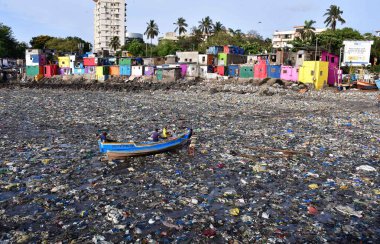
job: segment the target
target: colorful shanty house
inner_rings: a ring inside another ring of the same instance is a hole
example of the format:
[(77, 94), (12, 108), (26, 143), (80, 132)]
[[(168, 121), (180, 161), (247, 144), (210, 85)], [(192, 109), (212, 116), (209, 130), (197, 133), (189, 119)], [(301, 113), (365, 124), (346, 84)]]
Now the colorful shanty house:
[(280, 78), (284, 80), (296, 82), (298, 81), (298, 75), (299, 69), (298, 67), (286, 66), (282, 66), (281, 69), (281, 74)]
[(207, 54), (209, 54), (217, 56), (219, 54), (217, 53), (222, 53), (224, 51), (224, 47), (222, 46), (210, 46), (212, 47), (208, 47), (208, 49), (206, 51)]
[(85, 74), (96, 74), (96, 67), (98, 66), (86, 66), (85, 69)]
[(217, 74), (221, 76), (227, 76), (228, 74), (228, 66), (217, 66)]
[(132, 58), (127, 57), (123, 57), (119, 59), (119, 65), (121, 66), (128, 65), (130, 66), (132, 62)]
[(70, 67), (61, 67), (60, 69), (59, 67), (60, 75), (66, 76), (67, 75), (71, 75), (72, 73), (72, 71)]
[(109, 66), (96, 66), (96, 79), (100, 81), (104, 81), (108, 79), (109, 73)]
[(117, 65), (112, 65), (114, 66), (109, 66), (109, 75), (113, 77), (119, 77), (120, 75), (120, 67)]
[(254, 65), (254, 78), (258, 79), (262, 79), (267, 78), (267, 60), (258, 60), (258, 63)]
[(229, 65), (228, 68), (228, 75), (231, 77), (239, 77), (239, 65)]
[(43, 75), (44, 73), (43, 66), (26, 66), (26, 75), (29, 77), (34, 77), (38, 75)]
[(155, 66), (145, 66), (144, 69), (144, 75), (147, 76), (154, 76), (155, 72)]
[(182, 78), (185, 77), (187, 72), (188, 64), (180, 64), (181, 72), (181, 76)]
[(339, 56), (334, 54), (329, 53), (325, 51), (322, 51), (321, 57), (321, 61), (325, 61), (329, 63), (328, 80), (328, 85), (333, 86), (338, 82), (338, 78), (339, 62)]
[(315, 88), (315, 89), (319, 90), (323, 88), (327, 84), (328, 74), (328, 62), (320, 61), (304, 61), (302, 66), (300, 67), (299, 72), (299, 81), (306, 84), (314, 84)]
[(129, 65), (120, 65), (120, 76), (131, 76), (131, 66)]
[(68, 56), (60, 56), (62, 57), (58, 57), (58, 64), (60, 68), (70, 68), (70, 57)]
[(97, 65), (96, 58), (94, 57), (86, 57), (84, 58), (83, 59), (83, 63), (85, 67), (90, 66), (95, 66)]
[(85, 73), (85, 68), (74, 68), (73, 70), (73, 74), (76, 75), (84, 75)]
[(275, 78), (279, 79), (281, 76), (281, 65), (268, 65), (267, 68), (267, 77), (271, 78)]
[(44, 77), (50, 78), (54, 76), (59, 74), (58, 69), (58, 65), (54, 65), (56, 64), (52, 65), (45, 65), (44, 68)]
[(226, 66), (234, 64), (243, 64), (247, 62), (247, 60), (246, 56), (241, 55), (237, 54), (231, 54), (223, 53), (219, 53), (218, 56), (218, 61), (217, 65), (220, 66)]
[(242, 65), (241, 67), (240, 65), (240, 70), (239, 77), (242, 78), (254, 78), (254, 66), (252, 65)]
[(144, 67), (141, 65), (137, 65), (139, 66), (132, 66), (132, 76), (139, 77), (143, 76), (144, 72)]

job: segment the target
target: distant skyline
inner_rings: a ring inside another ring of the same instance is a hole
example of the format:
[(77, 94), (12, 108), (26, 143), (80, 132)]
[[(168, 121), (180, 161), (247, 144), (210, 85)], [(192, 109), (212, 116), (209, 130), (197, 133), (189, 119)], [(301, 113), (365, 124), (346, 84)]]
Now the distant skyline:
[[(379, 0), (362, 0), (354, 4), (353, 1), (340, 0), (293, 0), (281, 1), (269, 0), (265, 1), (245, 0), (226, 1), (214, 0), (203, 1), (193, 0), (186, 4), (181, 3), (177, 0), (127, 0), (127, 32), (145, 33), (146, 23), (152, 18), (157, 23), (160, 31), (159, 37), (168, 32), (173, 32), (175, 28), (173, 24), (180, 17), (186, 18), (189, 33), (192, 26), (198, 26), (201, 19), (209, 15), (214, 22), (219, 21), (227, 28), (240, 29), (244, 32), (255, 30), (265, 38), (272, 38), (273, 31), (290, 30), (295, 26), (303, 24), (305, 20), (313, 20), (317, 22), (314, 26), (318, 28), (325, 27), (323, 16), (329, 6), (334, 4), (340, 7), (343, 12), (343, 17), (347, 23), (343, 25), (338, 24), (336, 28), (351, 27), (363, 33), (369, 32), (373, 33), (380, 29)], [(33, 36), (48, 35), (58, 37), (77, 36), (93, 44), (93, 17), (94, 1), (87, 0), (0, 0), (0, 22), (12, 28), (15, 38), (19, 41), (29, 42)]]

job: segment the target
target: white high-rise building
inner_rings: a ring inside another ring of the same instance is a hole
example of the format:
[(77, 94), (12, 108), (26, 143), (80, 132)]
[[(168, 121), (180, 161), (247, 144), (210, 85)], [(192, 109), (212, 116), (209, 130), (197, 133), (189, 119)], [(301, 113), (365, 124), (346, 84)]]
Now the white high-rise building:
[[(292, 45), (288, 43), (292, 41), (297, 37), (301, 37), (301, 33), (304, 28), (304, 26), (295, 26), (293, 30), (285, 31), (278, 31), (276, 30), (273, 35), (272, 42), (273, 49), (274, 48), (279, 48), (290, 47), (291, 49)], [(328, 30), (325, 28), (316, 28), (314, 31), (315, 34), (319, 34), (322, 32)]]
[(126, 29), (126, 9), (127, 7), (126, 0), (92, 0), (95, 2), (94, 17), (94, 52), (108, 50), (113, 54), (113, 50), (110, 46), (110, 42), (112, 38), (116, 36), (119, 37), (121, 47), (125, 43)]

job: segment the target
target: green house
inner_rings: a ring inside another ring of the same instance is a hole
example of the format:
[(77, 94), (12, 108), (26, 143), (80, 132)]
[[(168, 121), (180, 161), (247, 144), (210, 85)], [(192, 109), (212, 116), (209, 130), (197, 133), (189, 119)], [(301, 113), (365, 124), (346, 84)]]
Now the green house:
[(227, 66), (228, 62), (227, 61), (228, 55), (225, 53), (219, 53), (218, 56), (218, 66)]
[(156, 74), (157, 80), (161, 81), (162, 79), (163, 81), (163, 70), (162, 69), (158, 69), (157, 71), (156, 69)]
[(132, 59), (131, 58), (127, 58), (123, 57), (124, 58), (120, 58), (119, 61), (119, 65), (126, 65), (130, 66), (132, 62)]
[(252, 66), (241, 66), (240, 69), (240, 77), (243, 78), (254, 78), (254, 67)]
[(43, 74), (43, 67), (41, 66), (27, 66), (26, 69), (26, 75), (29, 77), (33, 77), (39, 74)]

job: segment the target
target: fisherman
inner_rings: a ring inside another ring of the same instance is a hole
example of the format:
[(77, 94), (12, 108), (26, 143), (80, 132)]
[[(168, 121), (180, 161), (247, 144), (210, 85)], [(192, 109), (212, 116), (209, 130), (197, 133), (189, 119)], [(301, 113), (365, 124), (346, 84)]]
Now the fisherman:
[(103, 132), (100, 134), (100, 138), (101, 142), (107, 142), (105, 143), (110, 142), (115, 142), (115, 140), (110, 140), (112, 139), (107, 138), (107, 134), (108, 136), (107, 132), (103, 131), (105, 132)]
[(152, 138), (153, 142), (158, 142), (159, 140), (159, 136), (160, 138), (159, 134), (158, 129), (154, 129), (156, 130), (152, 133)]
[(177, 137), (176, 129), (174, 128), (173, 128), (171, 136), (172, 137), (174, 138)]
[(162, 131), (162, 133), (161, 138), (165, 139), (169, 137), (168, 130), (167, 132), (167, 127), (165, 126)]

